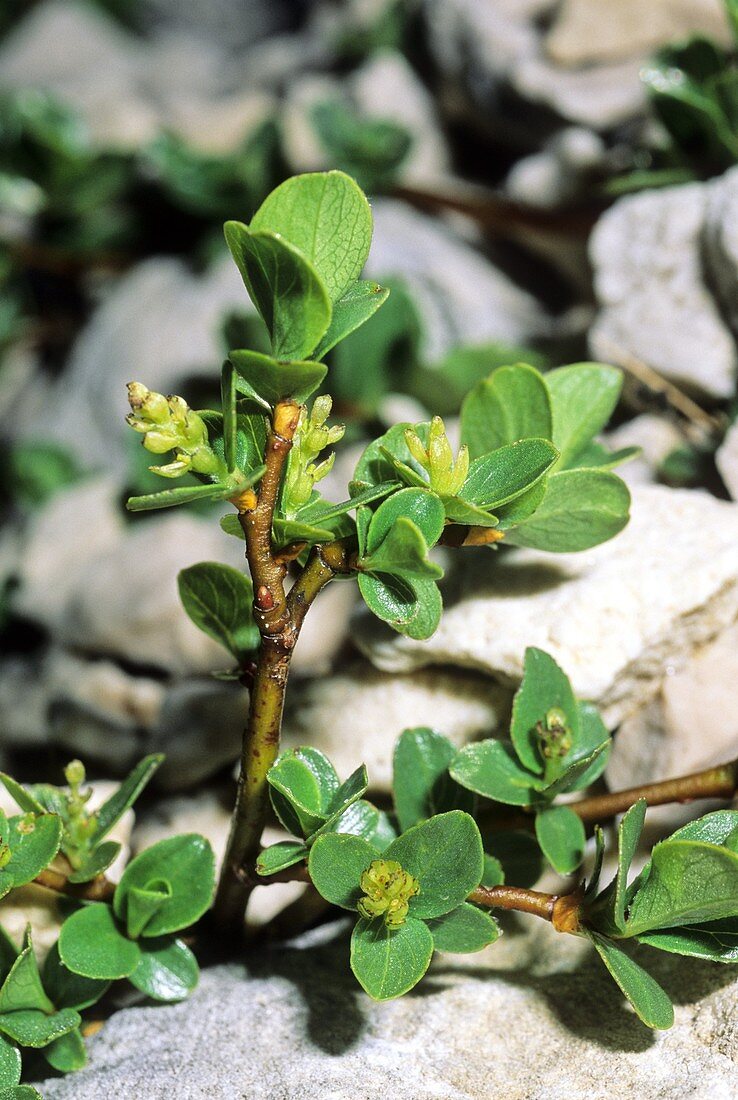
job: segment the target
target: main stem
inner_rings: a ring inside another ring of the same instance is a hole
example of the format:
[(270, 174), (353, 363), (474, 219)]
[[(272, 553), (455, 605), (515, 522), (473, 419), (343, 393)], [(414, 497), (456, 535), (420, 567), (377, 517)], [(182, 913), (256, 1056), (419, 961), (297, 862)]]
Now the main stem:
[(235, 809), (214, 906), (214, 918), (223, 934), (238, 936), (242, 931), (246, 905), (256, 883), (253, 872), (268, 811), (267, 774), (274, 763), (279, 749), (285, 694), (292, 654), (307, 610), (320, 590), (339, 572), (348, 572), (347, 552), (341, 542), (316, 548), (287, 596), (284, 583), (286, 567), (272, 550), (272, 525), (284, 469), (298, 423), (299, 407), (290, 401), (276, 404), (265, 450), (265, 471), (257, 495), (249, 491), (235, 501), (246, 542), (246, 552), (254, 586), (254, 615), (262, 640), (251, 686), (248, 719), (243, 741)]

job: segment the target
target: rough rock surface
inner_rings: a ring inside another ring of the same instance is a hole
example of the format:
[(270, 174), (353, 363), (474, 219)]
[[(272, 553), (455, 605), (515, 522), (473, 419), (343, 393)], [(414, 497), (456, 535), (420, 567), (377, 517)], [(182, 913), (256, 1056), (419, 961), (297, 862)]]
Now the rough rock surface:
[(389, 676), (360, 661), (331, 677), (293, 686), (288, 696), (284, 735), (286, 746), (313, 745), (326, 753), (344, 778), (363, 762), (367, 767), (372, 789), (387, 790), (391, 788), (393, 750), (398, 736), (406, 727), (431, 726), (460, 745), (481, 736), (488, 736), (508, 719), (511, 695), (509, 690), (476, 673), (432, 669), (407, 675)]
[(498, 557), (482, 551), (474, 568), (464, 565), (448, 588), (445, 611), (438, 632), (427, 642), (416, 642), (381, 629), (366, 614), (359, 643), (376, 666), (391, 671), (406, 671), (437, 663), (485, 670), (503, 682), (515, 683), (520, 679), (525, 646), (536, 645), (549, 651), (570, 675), (577, 693), (600, 704), (609, 722), (616, 724), (657, 691), (667, 665), (680, 666), (696, 648), (720, 633), (738, 617), (738, 507), (700, 492), (653, 487), (635, 488), (631, 522), (616, 539), (580, 554), (554, 555), (525, 550)]
[(440, 956), (419, 990), (397, 1001), (376, 1006), (361, 992), (348, 970), (347, 926), (343, 922), (257, 954), (244, 966), (223, 966), (205, 972), (193, 999), (179, 1006), (128, 1009), (115, 1015), (89, 1043), (90, 1066), (76, 1074), (40, 1084), (46, 1100), (127, 1100), (135, 1096), (153, 1100), (219, 1098), (223, 1100), (295, 1100), (306, 1097), (328, 1100), (376, 1100), (378, 1091), (397, 1100), (483, 1100), (502, 1095), (521, 1100), (611, 1100), (626, 1094), (649, 1100), (667, 1098), (733, 1100), (738, 1041), (734, 1020), (738, 997), (733, 969), (649, 955), (648, 964), (676, 1000), (676, 1022), (672, 1031), (653, 1035), (639, 1023), (583, 940), (557, 936), (547, 927), (507, 921), (508, 933), (480, 956)]
[[(591, 238), (590, 253), (595, 272), (595, 289), (602, 309), (589, 335), (594, 356), (615, 363), (623, 352), (646, 362), (666, 377), (716, 398), (726, 398), (734, 393), (737, 358), (735, 342), (704, 275), (703, 238), (710, 186), (697, 183), (631, 195), (620, 200), (600, 219)], [(722, 267), (738, 281), (738, 267), (723, 263)], [(738, 194), (738, 174), (732, 176), (732, 191)]]
[(423, 319), (426, 358), (433, 361), (455, 346), (465, 343), (482, 343), (489, 340), (524, 342), (547, 330), (549, 322), (542, 306), (454, 231), (437, 220), (414, 211), (398, 201), (383, 199), (373, 203), (374, 235), (365, 274), (379, 280), (391, 276), (401, 277), (407, 284)]

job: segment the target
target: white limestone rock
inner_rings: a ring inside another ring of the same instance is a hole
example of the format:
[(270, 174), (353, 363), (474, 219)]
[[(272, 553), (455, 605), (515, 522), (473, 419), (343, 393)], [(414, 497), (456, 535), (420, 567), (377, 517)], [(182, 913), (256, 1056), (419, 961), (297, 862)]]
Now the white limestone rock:
[(585, 939), (555, 934), (547, 924), (527, 919), (478, 956), (438, 956), (419, 991), (385, 1004), (374, 1004), (359, 989), (348, 968), (348, 920), (312, 931), (296, 940), (253, 951), (244, 962), (205, 970), (194, 996), (180, 1005), (131, 1008), (115, 1014), (89, 1043), (90, 1063), (83, 1071), (39, 1084), (46, 1100), (97, 1100), (104, 1097), (193, 1100), (205, 1097), (294, 1100), (317, 1097), (333, 1100), (375, 1100), (378, 1087), (394, 1100), (482, 1100), (502, 1096), (540, 1100), (611, 1100), (625, 1094), (647, 1100), (678, 1096), (687, 1100), (733, 1100), (738, 1043), (735, 1024), (738, 990), (732, 969), (653, 953), (643, 960), (676, 999), (676, 1023), (671, 1031), (649, 1034), (629, 1009)]
[(721, 477), (732, 498), (738, 501), (738, 420), (730, 426), (722, 443), (716, 454), (716, 464)]
[(595, 287), (601, 311), (589, 335), (593, 356), (609, 361), (621, 350), (645, 362), (669, 379), (714, 398), (727, 398), (734, 392), (737, 358), (734, 340), (704, 279), (702, 252), (702, 237), (709, 192), (704, 184), (696, 183), (624, 197), (600, 219), (591, 238), (590, 253), (595, 273)]
[(373, 203), (374, 235), (365, 274), (378, 280), (391, 276), (403, 278), (422, 317), (425, 343), (424, 354), (428, 361), (435, 361), (451, 348), (466, 343), (481, 343), (495, 340), (521, 344), (550, 330), (551, 323), (543, 306), (485, 258), (478, 250), (442, 222), (412, 210), (396, 200), (382, 199)]
[(476, 738), (490, 735), (508, 720), (512, 692), (484, 677), (471, 672), (430, 670), (404, 675), (388, 675), (359, 662), (330, 677), (294, 686), (288, 697), (284, 732), (285, 746), (292, 747), (307, 744), (320, 748), (332, 761), (343, 779), (362, 763), (366, 764), (372, 790), (389, 792), (392, 781), (392, 757), (396, 740), (404, 729), (420, 726), (431, 726), (460, 746)]
[(707, 201), (702, 239), (703, 249), (703, 259), (709, 278), (724, 315), (734, 334), (738, 332), (738, 169), (733, 168), (706, 185)]
[(581, 66), (601, 63), (648, 54), (664, 44), (698, 34), (704, 35), (727, 47), (731, 41), (724, 5), (718, 0), (651, 0), (645, 5), (638, 0), (609, 0), (604, 4), (599, 0), (565, 0), (559, 8), (546, 40), (546, 49), (552, 60), (564, 66)]
[(377, 667), (394, 672), (406, 672), (431, 665), (450, 665), (483, 670), (503, 683), (514, 685), (521, 679), (525, 646), (534, 645), (550, 652), (571, 678), (577, 695), (598, 702), (612, 728), (657, 692), (667, 666), (682, 666), (700, 645), (705, 644), (738, 618), (738, 507), (697, 491), (667, 489), (653, 486), (634, 489), (631, 523), (614, 540), (579, 554), (555, 555), (520, 549), (500, 557), (481, 550), (473, 563), (461, 562), (437, 633), (424, 643), (391, 634), (366, 612), (361, 618), (359, 645)]

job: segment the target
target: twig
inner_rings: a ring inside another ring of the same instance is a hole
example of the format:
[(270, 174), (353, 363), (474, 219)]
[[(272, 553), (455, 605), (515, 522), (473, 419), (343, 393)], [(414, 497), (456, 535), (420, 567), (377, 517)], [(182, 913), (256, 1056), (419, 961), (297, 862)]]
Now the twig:
[(64, 874), (48, 867), (32, 880), (35, 884), (51, 890), (80, 900), (109, 902), (115, 893), (116, 885), (109, 880), (103, 874), (85, 883), (71, 883)]

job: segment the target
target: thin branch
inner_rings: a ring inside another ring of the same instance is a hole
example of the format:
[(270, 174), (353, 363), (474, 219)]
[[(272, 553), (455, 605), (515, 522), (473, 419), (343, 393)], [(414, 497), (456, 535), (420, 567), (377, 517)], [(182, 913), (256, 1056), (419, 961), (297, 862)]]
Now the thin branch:
[(71, 883), (64, 874), (51, 868), (47, 868), (34, 878), (33, 883), (55, 892), (81, 900), (90, 901), (110, 901), (115, 893), (116, 885), (102, 875), (85, 883)]

